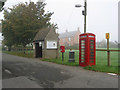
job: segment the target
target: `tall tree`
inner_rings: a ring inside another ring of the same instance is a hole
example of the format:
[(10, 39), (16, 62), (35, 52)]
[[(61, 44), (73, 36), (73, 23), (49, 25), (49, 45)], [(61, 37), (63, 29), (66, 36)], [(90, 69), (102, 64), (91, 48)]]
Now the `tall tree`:
[(36, 4), (33, 2), (27, 3), (27, 1), (24, 5), (24, 3), (21, 3), (12, 7), (13, 8), (10, 8), (4, 11), (4, 19), (2, 23), (3, 25), (2, 30), (3, 28), (3, 30), (2, 34), (3, 32), (4, 39), (6, 43), (5, 43), (6, 45), (11, 44), (8, 46), (15, 45), (23, 45), (24, 47), (31, 42), (32, 42), (33, 39), (36, 34), (41, 28), (46, 27), (48, 27), (52, 24), (50, 23), (51, 17), (53, 13), (49, 12), (45, 13), (45, 12), (44, 8), (46, 4), (42, 2), (37, 2)]
[[(9, 20), (9, 17), (10, 17), (10, 13), (6, 10), (4, 11), (4, 16), (6, 19), (2, 21), (2, 34), (4, 36), (4, 40), (3, 41), (4, 44), (8, 46), (8, 50), (10, 51), (11, 49), (10, 49), (13, 44), (14, 44), (14, 36), (15, 36), (14, 33), (12, 30), (11, 24)], [(7, 19), (7, 20), (6, 20)]]

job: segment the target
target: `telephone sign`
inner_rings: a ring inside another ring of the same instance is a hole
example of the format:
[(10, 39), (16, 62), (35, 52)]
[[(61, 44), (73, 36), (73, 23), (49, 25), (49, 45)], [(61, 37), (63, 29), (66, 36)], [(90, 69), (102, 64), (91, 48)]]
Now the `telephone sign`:
[(106, 33), (106, 39), (107, 39), (111, 38), (109, 37), (109, 33)]

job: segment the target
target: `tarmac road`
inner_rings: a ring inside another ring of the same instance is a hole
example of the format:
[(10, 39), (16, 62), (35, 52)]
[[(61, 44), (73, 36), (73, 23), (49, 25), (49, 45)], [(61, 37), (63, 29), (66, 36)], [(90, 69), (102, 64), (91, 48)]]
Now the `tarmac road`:
[(89, 70), (85, 70), (81, 67), (74, 67), (61, 65), (48, 62), (42, 61), (41, 61), (38, 59), (32, 59), (15, 56), (6, 54), (2, 54), (2, 84), (3, 88), (118, 88), (118, 77), (117, 75), (113, 76), (106, 73), (90, 71)]

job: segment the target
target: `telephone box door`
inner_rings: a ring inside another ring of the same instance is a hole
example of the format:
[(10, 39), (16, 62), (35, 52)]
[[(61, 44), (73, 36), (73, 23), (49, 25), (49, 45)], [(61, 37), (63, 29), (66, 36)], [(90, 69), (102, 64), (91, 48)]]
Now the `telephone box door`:
[(82, 38), (81, 37), (80, 41), (79, 45), (80, 43), (79, 50), (79, 59), (80, 61), (79, 62), (80, 66), (86, 66), (87, 64), (87, 53), (86, 55), (87, 47), (86, 49), (87, 45), (86, 47), (87, 43), (86, 45), (87, 39), (86, 38)]
[(95, 65), (95, 61), (96, 57), (95, 58), (96, 54), (96, 50), (95, 43), (95, 38), (90, 38), (89, 41), (89, 65)]

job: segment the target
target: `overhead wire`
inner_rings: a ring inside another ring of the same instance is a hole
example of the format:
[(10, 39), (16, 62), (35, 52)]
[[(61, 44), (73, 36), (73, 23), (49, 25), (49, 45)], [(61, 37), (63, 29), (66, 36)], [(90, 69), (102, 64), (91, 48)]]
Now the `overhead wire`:
[[(71, 24), (71, 21), (69, 20), (73, 20), (70, 18), (72, 17), (74, 13), (74, 9), (76, 8), (73, 7), (70, 14), (66, 23), (63, 28), (67, 29), (67, 26)], [(78, 1), (77, 4), (76, 1), (78, 0), (74, 1), (76, 0), (72, 0), (74, 4), (74, 7), (76, 3), (77, 5)], [(79, 2), (79, 3), (83, 3), (83, 0), (79, 0)]]

